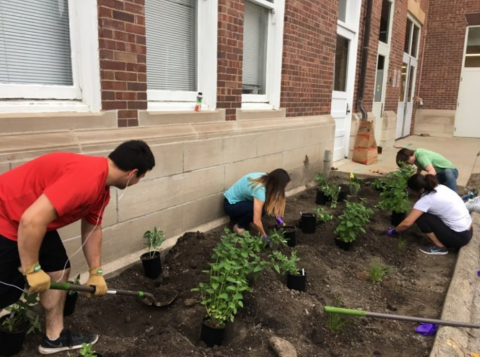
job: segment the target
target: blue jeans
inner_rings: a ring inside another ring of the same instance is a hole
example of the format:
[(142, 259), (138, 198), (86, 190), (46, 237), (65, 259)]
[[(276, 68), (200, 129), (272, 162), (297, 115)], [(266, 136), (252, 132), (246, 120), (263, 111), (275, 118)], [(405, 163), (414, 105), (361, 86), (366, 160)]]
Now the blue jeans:
[[(254, 210), (254, 201), (244, 201), (238, 202), (234, 204), (230, 204), (228, 200), (225, 197), (224, 204), (224, 212), (232, 219), (238, 219), (237, 225), (239, 228), (248, 229), (251, 222), (253, 222)], [(262, 215), (265, 213), (264, 211)]]
[(457, 185), (456, 180), (458, 177), (458, 170), (456, 169), (452, 169), (448, 168), (436, 174), (436, 177), (439, 183), (444, 185), (448, 187), (454, 191), (455, 192), (457, 192)]

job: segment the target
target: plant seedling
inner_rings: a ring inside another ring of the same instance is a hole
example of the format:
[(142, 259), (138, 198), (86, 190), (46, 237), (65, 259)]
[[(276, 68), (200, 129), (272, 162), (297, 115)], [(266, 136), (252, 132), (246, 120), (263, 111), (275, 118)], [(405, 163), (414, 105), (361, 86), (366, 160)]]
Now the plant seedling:
[[(97, 356), (96, 352), (93, 351), (93, 347), (92, 344), (83, 343), (81, 348), (78, 352), (79, 356), (84, 357), (97, 357)], [(68, 352), (68, 357), (74, 357), (76, 356), (69, 353)]]
[(403, 238), (403, 239), (399, 237), (397, 244), (397, 248), (401, 250), (405, 249), (407, 245), (407, 241), (406, 238)]
[(24, 326), (28, 326), (27, 334), (36, 332), (37, 331), (41, 331), (41, 326), (38, 314), (33, 310), (33, 306), (38, 303), (38, 293), (24, 293), (23, 299), (19, 300), (14, 304), (5, 309), (11, 313), (2, 323), (2, 329), (8, 332), (17, 332), (23, 330)]
[(370, 264), (369, 271), (369, 279), (374, 283), (380, 283), (383, 279), (390, 271), (390, 267), (384, 266), (380, 261), (376, 260), (375, 260)]
[(144, 234), (144, 238), (148, 240), (147, 241), (146, 246), (147, 244), (150, 259), (154, 259), (155, 253), (159, 250), (161, 245), (165, 241), (164, 232), (154, 227), (153, 231), (148, 230)]
[(348, 191), (350, 195), (357, 195), (361, 188), (363, 181), (355, 177), (353, 173), (350, 173), (350, 178), (348, 186)]
[(355, 241), (359, 232), (366, 233), (364, 227), (370, 222), (370, 217), (374, 212), (363, 204), (367, 201), (365, 199), (361, 199), (359, 203), (346, 202), (346, 207), (342, 215), (338, 218), (340, 223), (334, 232), (335, 236), (340, 240), (344, 242), (349, 243)]
[(275, 251), (270, 257), (272, 262), (272, 266), (274, 270), (278, 273), (282, 275), (288, 275), (286, 274), (295, 275), (301, 275), (297, 263), (301, 260), (297, 256), (296, 251), (292, 251), (290, 258), (278, 251)]
[[(333, 333), (337, 333), (341, 331), (349, 321), (348, 316), (337, 313), (331, 312), (327, 312), (328, 316), (327, 324), (327, 328)], [(341, 306), (341, 304), (340, 300), (336, 299), (335, 298), (334, 305), (337, 306)]]
[(332, 220), (333, 220), (333, 215), (329, 214), (323, 207), (319, 206), (318, 206), (313, 210), (313, 214), (315, 215), (317, 222), (328, 222)]

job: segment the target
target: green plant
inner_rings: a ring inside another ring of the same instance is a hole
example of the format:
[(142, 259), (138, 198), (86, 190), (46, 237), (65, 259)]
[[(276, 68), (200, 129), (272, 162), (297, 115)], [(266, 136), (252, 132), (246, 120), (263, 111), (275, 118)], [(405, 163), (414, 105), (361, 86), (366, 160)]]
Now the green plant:
[(333, 184), (329, 186), (329, 187), (325, 193), (325, 194), (331, 198), (331, 202), (330, 207), (332, 208), (336, 208), (338, 199), (341, 189), (341, 187), (334, 184)]
[(407, 241), (406, 238), (403, 238), (403, 239), (399, 237), (398, 240), (397, 244), (397, 248), (401, 250), (405, 249), (407, 245)]
[(395, 171), (391, 172), (377, 184), (383, 188), (383, 191), (380, 195), (380, 203), (376, 206), (384, 210), (400, 213), (405, 213), (409, 211), (410, 207), (410, 203), (407, 191), (407, 181), (414, 174), (414, 169), (412, 166), (401, 163), (399, 168)]
[(324, 189), (327, 185), (328, 187), (328, 181), (326, 177), (321, 173), (319, 173), (315, 176), (315, 180), (320, 190), (324, 191)]
[(314, 208), (313, 213), (315, 215), (317, 222), (328, 222), (332, 220), (333, 220), (333, 215), (330, 215), (323, 207), (319, 206), (318, 206)]
[(373, 211), (364, 205), (366, 200), (361, 198), (359, 203), (346, 202), (346, 207), (343, 213), (339, 218), (340, 223), (334, 232), (335, 236), (340, 240), (346, 242), (352, 242), (356, 240), (358, 232), (366, 233), (364, 228), (369, 221), (370, 216), (373, 214)]
[(149, 230), (144, 233), (144, 238), (148, 240), (146, 244), (148, 248), (149, 257), (152, 259), (155, 255), (155, 254), (160, 248), (165, 239), (163, 231), (157, 229), (157, 227), (154, 227), (153, 231)]
[[(78, 354), (82, 357), (96, 357), (97, 355), (93, 348), (92, 344), (83, 343), (81, 348), (78, 352)], [(68, 352), (68, 357), (74, 357), (76, 356), (69, 353)]]
[(292, 251), (290, 257), (288, 257), (280, 252), (275, 250), (270, 256), (272, 264), (272, 268), (278, 273), (282, 275), (290, 274), (291, 275), (299, 275), (299, 269), (297, 264), (300, 259), (297, 256), (296, 251)]
[(5, 309), (11, 313), (2, 323), (2, 329), (8, 332), (17, 332), (28, 326), (27, 334), (32, 333), (37, 331), (41, 331), (41, 326), (38, 314), (33, 310), (33, 306), (38, 303), (38, 293), (24, 293), (23, 299), (19, 300), (14, 304)]
[[(341, 331), (346, 326), (349, 321), (349, 317), (342, 314), (332, 312), (328, 312), (327, 328), (333, 333), (337, 333)], [(333, 307), (334, 306), (342, 307), (343, 305), (340, 300), (336, 299), (335, 299), (333, 303)]]
[(269, 244), (271, 249), (273, 249), (279, 246), (287, 246), (287, 241), (285, 237), (284, 236), (284, 232), (283, 228), (278, 230), (274, 229), (270, 231), (269, 230), (268, 236)]
[[(80, 285), (80, 274), (79, 274), (73, 279), (68, 280), (68, 283), (78, 285)], [(78, 292), (74, 290), (70, 290), (68, 293), (69, 295), (73, 295), (78, 294)]]
[(378, 260), (373, 260), (369, 267), (369, 279), (374, 283), (378, 283), (382, 281), (385, 276), (389, 273), (390, 269), (389, 267), (385, 266)]

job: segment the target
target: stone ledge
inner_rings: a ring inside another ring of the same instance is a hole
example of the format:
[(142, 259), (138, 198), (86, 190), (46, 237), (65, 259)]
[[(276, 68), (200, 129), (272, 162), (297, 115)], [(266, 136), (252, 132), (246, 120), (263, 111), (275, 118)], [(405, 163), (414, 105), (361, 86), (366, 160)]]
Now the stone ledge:
[[(467, 322), (468, 323), (479, 323), (480, 313), (480, 290), (479, 277), (476, 275), (480, 265), (480, 215), (476, 213), (472, 213), (474, 234), (470, 243), (466, 246), (460, 249), (454, 273), (446, 296), (441, 318), (443, 320)], [(474, 329), (447, 327), (439, 327), (436, 337), (434, 345), (429, 357), (459, 357), (470, 356), (472, 352), (480, 353), (480, 333), (479, 329)]]
[(258, 110), (236, 109), (236, 116), (237, 120), (254, 120), (261, 119), (282, 118), (286, 118), (286, 108), (281, 108), (278, 110)]
[(7, 135), (23, 133), (56, 132), (68, 130), (100, 129), (117, 128), (117, 110), (97, 113), (76, 113), (72, 112), (62, 113), (30, 113), (8, 114), (0, 114), (0, 135)]
[(173, 112), (165, 111), (166, 112), (158, 111), (157, 112), (151, 111), (139, 111), (139, 126), (150, 126), (170, 124), (199, 123), (197, 122), (212, 122), (225, 121), (225, 109), (217, 109), (219, 110), (194, 112), (190, 111), (177, 111)]

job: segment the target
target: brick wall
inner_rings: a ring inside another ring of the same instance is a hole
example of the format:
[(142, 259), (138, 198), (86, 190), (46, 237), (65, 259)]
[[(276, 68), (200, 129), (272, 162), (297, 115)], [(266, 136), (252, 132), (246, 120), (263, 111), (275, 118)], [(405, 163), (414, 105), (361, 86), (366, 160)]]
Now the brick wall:
[(281, 97), (281, 107), (287, 108), (287, 116), (295, 116), (329, 114), (330, 110), (333, 85), (334, 56), (336, 45), (336, 33), (338, 5), (337, 1), (323, 0), (309, 0), (303, 1), (287, 0), (285, 12), (284, 40)]
[(476, 0), (432, 0), (430, 6), (428, 17), (427, 35), (424, 59), (424, 65), (421, 80), (421, 86), (419, 94), (424, 103), (424, 109), (450, 110), (456, 109), (462, 64), (467, 23), (465, 13), (480, 13), (480, 1)]
[(226, 120), (235, 120), (236, 116), (236, 109), (241, 108), (242, 82), (243, 40), (244, 0), (219, 0), (218, 29), (218, 57), (217, 80), (217, 108), (222, 108), (226, 109)]
[(145, 29), (144, 0), (98, 0), (99, 27), (100, 68), (101, 74), (102, 110), (118, 110), (118, 125), (121, 127), (138, 126), (138, 110), (143, 110), (147, 108), (146, 83), (146, 42)]

